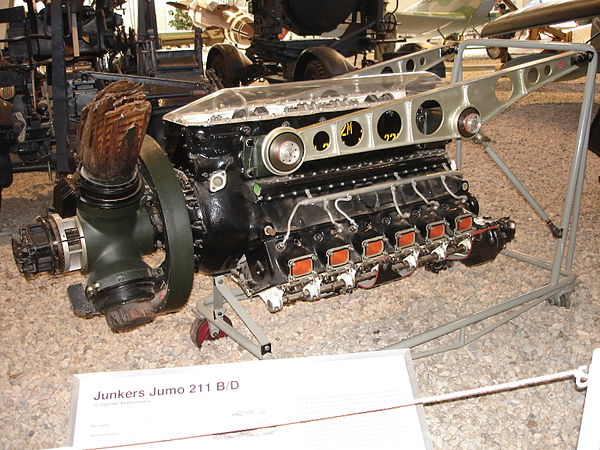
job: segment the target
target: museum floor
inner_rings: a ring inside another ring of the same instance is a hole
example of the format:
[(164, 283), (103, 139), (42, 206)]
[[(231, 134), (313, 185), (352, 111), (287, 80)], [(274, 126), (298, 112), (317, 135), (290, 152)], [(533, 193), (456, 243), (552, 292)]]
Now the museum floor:
[[(14, 186), (4, 191), (0, 226), (0, 448), (39, 448), (65, 445), (73, 373), (166, 367), (248, 360), (253, 358), (229, 339), (208, 343), (199, 352), (188, 339), (194, 302), (209, 293), (210, 278), (197, 275), (192, 300), (182, 312), (159, 318), (155, 323), (126, 334), (111, 334), (103, 319), (83, 320), (70, 313), (65, 287), (80, 281), (78, 273), (51, 279), (44, 275), (28, 282), (20, 276), (12, 260), (10, 237), (20, 224), (28, 223), (51, 202), (51, 184), (46, 173), (16, 174)], [(271, 315), (258, 299), (244, 304), (272, 340), (275, 357), (281, 358), (375, 350), (410, 336), (486, 308), (545, 283), (547, 273), (499, 255), (495, 262), (471, 269), (458, 265), (437, 275), (423, 270), (407, 279), (373, 290), (365, 290), (311, 303), (298, 303)], [(588, 363), (594, 348), (600, 347), (600, 158), (589, 152), (574, 268), (580, 282), (572, 296), (573, 308), (565, 309), (544, 303), (462, 349), (414, 361), (422, 395), (433, 395), (572, 369)], [(571, 380), (424, 408), (434, 448), (575, 448), (585, 393), (577, 391)], [(560, 215), (584, 82), (555, 83), (531, 95), (483, 127), (493, 146), (554, 219)], [(511, 249), (551, 259), (555, 247), (547, 227), (524, 202), (479, 146), (469, 143), (465, 147), (464, 171), (484, 215), (513, 218), (517, 223), (517, 233)], [(211, 411), (197, 409), (198, 420)]]

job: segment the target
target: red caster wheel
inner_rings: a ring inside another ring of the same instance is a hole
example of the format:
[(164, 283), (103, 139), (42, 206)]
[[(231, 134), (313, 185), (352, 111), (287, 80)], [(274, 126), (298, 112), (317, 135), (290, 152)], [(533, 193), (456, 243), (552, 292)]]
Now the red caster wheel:
[[(192, 324), (190, 331), (190, 337), (195, 346), (196, 346), (200, 349), (205, 341), (210, 340), (215, 340), (220, 339), (228, 336), (221, 330), (219, 330), (216, 336), (210, 336), (210, 326), (209, 322), (205, 319), (201, 317), (197, 317)], [(227, 316), (223, 316), (223, 320), (229, 325), (232, 326), (232, 322)]]

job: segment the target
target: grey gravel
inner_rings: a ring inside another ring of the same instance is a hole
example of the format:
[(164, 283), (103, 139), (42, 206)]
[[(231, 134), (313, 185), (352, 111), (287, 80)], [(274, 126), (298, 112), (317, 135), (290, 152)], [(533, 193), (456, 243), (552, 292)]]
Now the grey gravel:
[[(154, 368), (250, 360), (251, 356), (228, 339), (207, 343), (200, 352), (189, 342), (188, 331), (193, 318), (192, 304), (210, 292), (211, 280), (204, 276), (196, 276), (192, 299), (184, 311), (159, 318), (155, 323), (126, 334), (111, 334), (103, 319), (82, 320), (71, 314), (65, 288), (84, 279), (78, 273), (51, 279), (45, 276), (25, 282), (13, 264), (9, 236), (51, 203), (51, 184), (46, 173), (17, 174), (14, 185), (5, 191), (0, 220), (0, 447), (20, 449), (65, 445), (73, 373)], [(546, 272), (501, 256), (492, 263), (469, 269), (460, 265), (439, 274), (420, 271), (408, 279), (373, 290), (361, 291), (317, 302), (297, 304), (271, 315), (258, 299), (244, 304), (271, 338), (276, 358), (375, 350), (431, 328), (481, 310), (548, 282)], [(593, 349), (599, 347), (600, 293), (600, 183), (600, 158), (589, 153), (574, 268), (579, 277), (571, 310), (542, 303), (513, 321), (461, 349), (414, 361), (422, 395), (433, 395), (572, 369), (589, 362)], [(435, 448), (572, 448), (576, 445), (585, 394), (566, 381), (424, 408)], [(583, 82), (556, 83), (527, 97), (484, 127), (494, 149), (501, 154), (553, 218), (559, 218), (573, 145)], [(555, 246), (547, 228), (497, 170), (482, 149), (470, 143), (466, 145), (464, 171), (485, 215), (496, 217), (510, 216), (518, 222), (517, 237), (509, 248), (549, 259)], [(211, 411), (198, 411), (199, 420)]]

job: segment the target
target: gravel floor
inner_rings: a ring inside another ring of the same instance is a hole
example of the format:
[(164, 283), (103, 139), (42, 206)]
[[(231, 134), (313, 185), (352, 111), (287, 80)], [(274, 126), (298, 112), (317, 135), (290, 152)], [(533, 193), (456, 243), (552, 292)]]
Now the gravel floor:
[[(182, 312), (159, 318), (155, 323), (128, 334), (111, 334), (103, 319), (82, 320), (70, 313), (65, 288), (83, 279), (79, 274), (24, 281), (11, 259), (10, 236), (20, 224), (28, 223), (51, 202), (51, 185), (47, 173), (17, 174), (14, 185), (5, 191), (0, 220), (0, 448), (39, 448), (65, 445), (73, 373), (181, 366), (253, 359), (229, 339), (208, 343), (199, 353), (189, 341), (188, 331), (193, 318), (191, 304), (209, 293), (210, 278), (197, 275), (192, 300)], [(547, 282), (548, 274), (500, 255), (496, 262), (470, 269), (460, 265), (437, 275), (422, 270), (408, 279), (370, 291), (359, 292), (309, 304), (295, 304), (272, 316), (259, 301), (245, 302), (246, 307), (271, 338), (276, 357), (292, 357), (373, 350), (488, 307)], [(589, 362), (593, 349), (599, 346), (600, 294), (600, 236), (598, 225), (600, 218), (600, 157), (589, 154), (574, 268), (580, 281), (572, 296), (573, 308), (567, 309), (543, 303), (513, 321), (461, 349), (414, 361), (422, 394), (431, 395), (572, 369)], [(424, 408), (435, 448), (572, 448), (576, 445), (584, 397), (571, 381), (557, 383)], [(485, 126), (493, 148), (502, 156), (553, 218), (559, 217), (572, 151), (583, 82), (557, 83), (531, 95)], [(486, 216), (510, 216), (518, 222), (517, 237), (509, 248), (550, 259), (555, 246), (548, 230), (490, 161), (482, 149), (468, 143), (465, 153), (464, 173)]]

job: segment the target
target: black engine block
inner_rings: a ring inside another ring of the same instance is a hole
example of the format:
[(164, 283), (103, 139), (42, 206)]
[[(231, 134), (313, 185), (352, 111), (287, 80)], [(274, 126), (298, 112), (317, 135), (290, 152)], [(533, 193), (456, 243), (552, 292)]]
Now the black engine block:
[[(304, 143), (295, 132), (389, 100), (395, 95), (387, 91), (363, 94), (360, 103), (356, 97), (321, 101), (331, 108), (305, 102), (295, 106), (263, 104), (231, 111), (231, 116), (214, 112), (202, 122), (190, 124), (183, 123), (207, 104), (219, 103), (212, 98), (204, 99), (167, 116), (167, 150), (178, 172), (186, 198), (194, 241), (195, 270), (214, 276), (230, 272), (248, 296), (261, 295), (272, 312), (295, 300), (313, 300), (319, 297), (404, 277), (420, 266), (436, 272), (445, 268), (455, 259), (470, 265), (493, 259), (514, 235), (515, 224), (508, 219), (492, 221), (479, 218), (479, 205), (462, 174), (453, 169), (446, 147), (449, 141), (437, 141), (342, 154), (309, 160)], [(340, 132), (341, 140), (358, 144), (364, 137), (349, 120)], [(390, 119), (378, 121), (385, 141), (393, 141), (393, 115)], [(422, 110), (419, 116), (424, 123), (435, 123), (437, 110)], [(412, 82), (412, 86), (430, 86), (434, 79), (427, 74)], [(313, 144), (316, 152), (325, 145), (315, 137)], [(277, 107), (295, 114), (277, 114), (270, 111)], [(229, 108), (224, 99), (220, 109)]]

